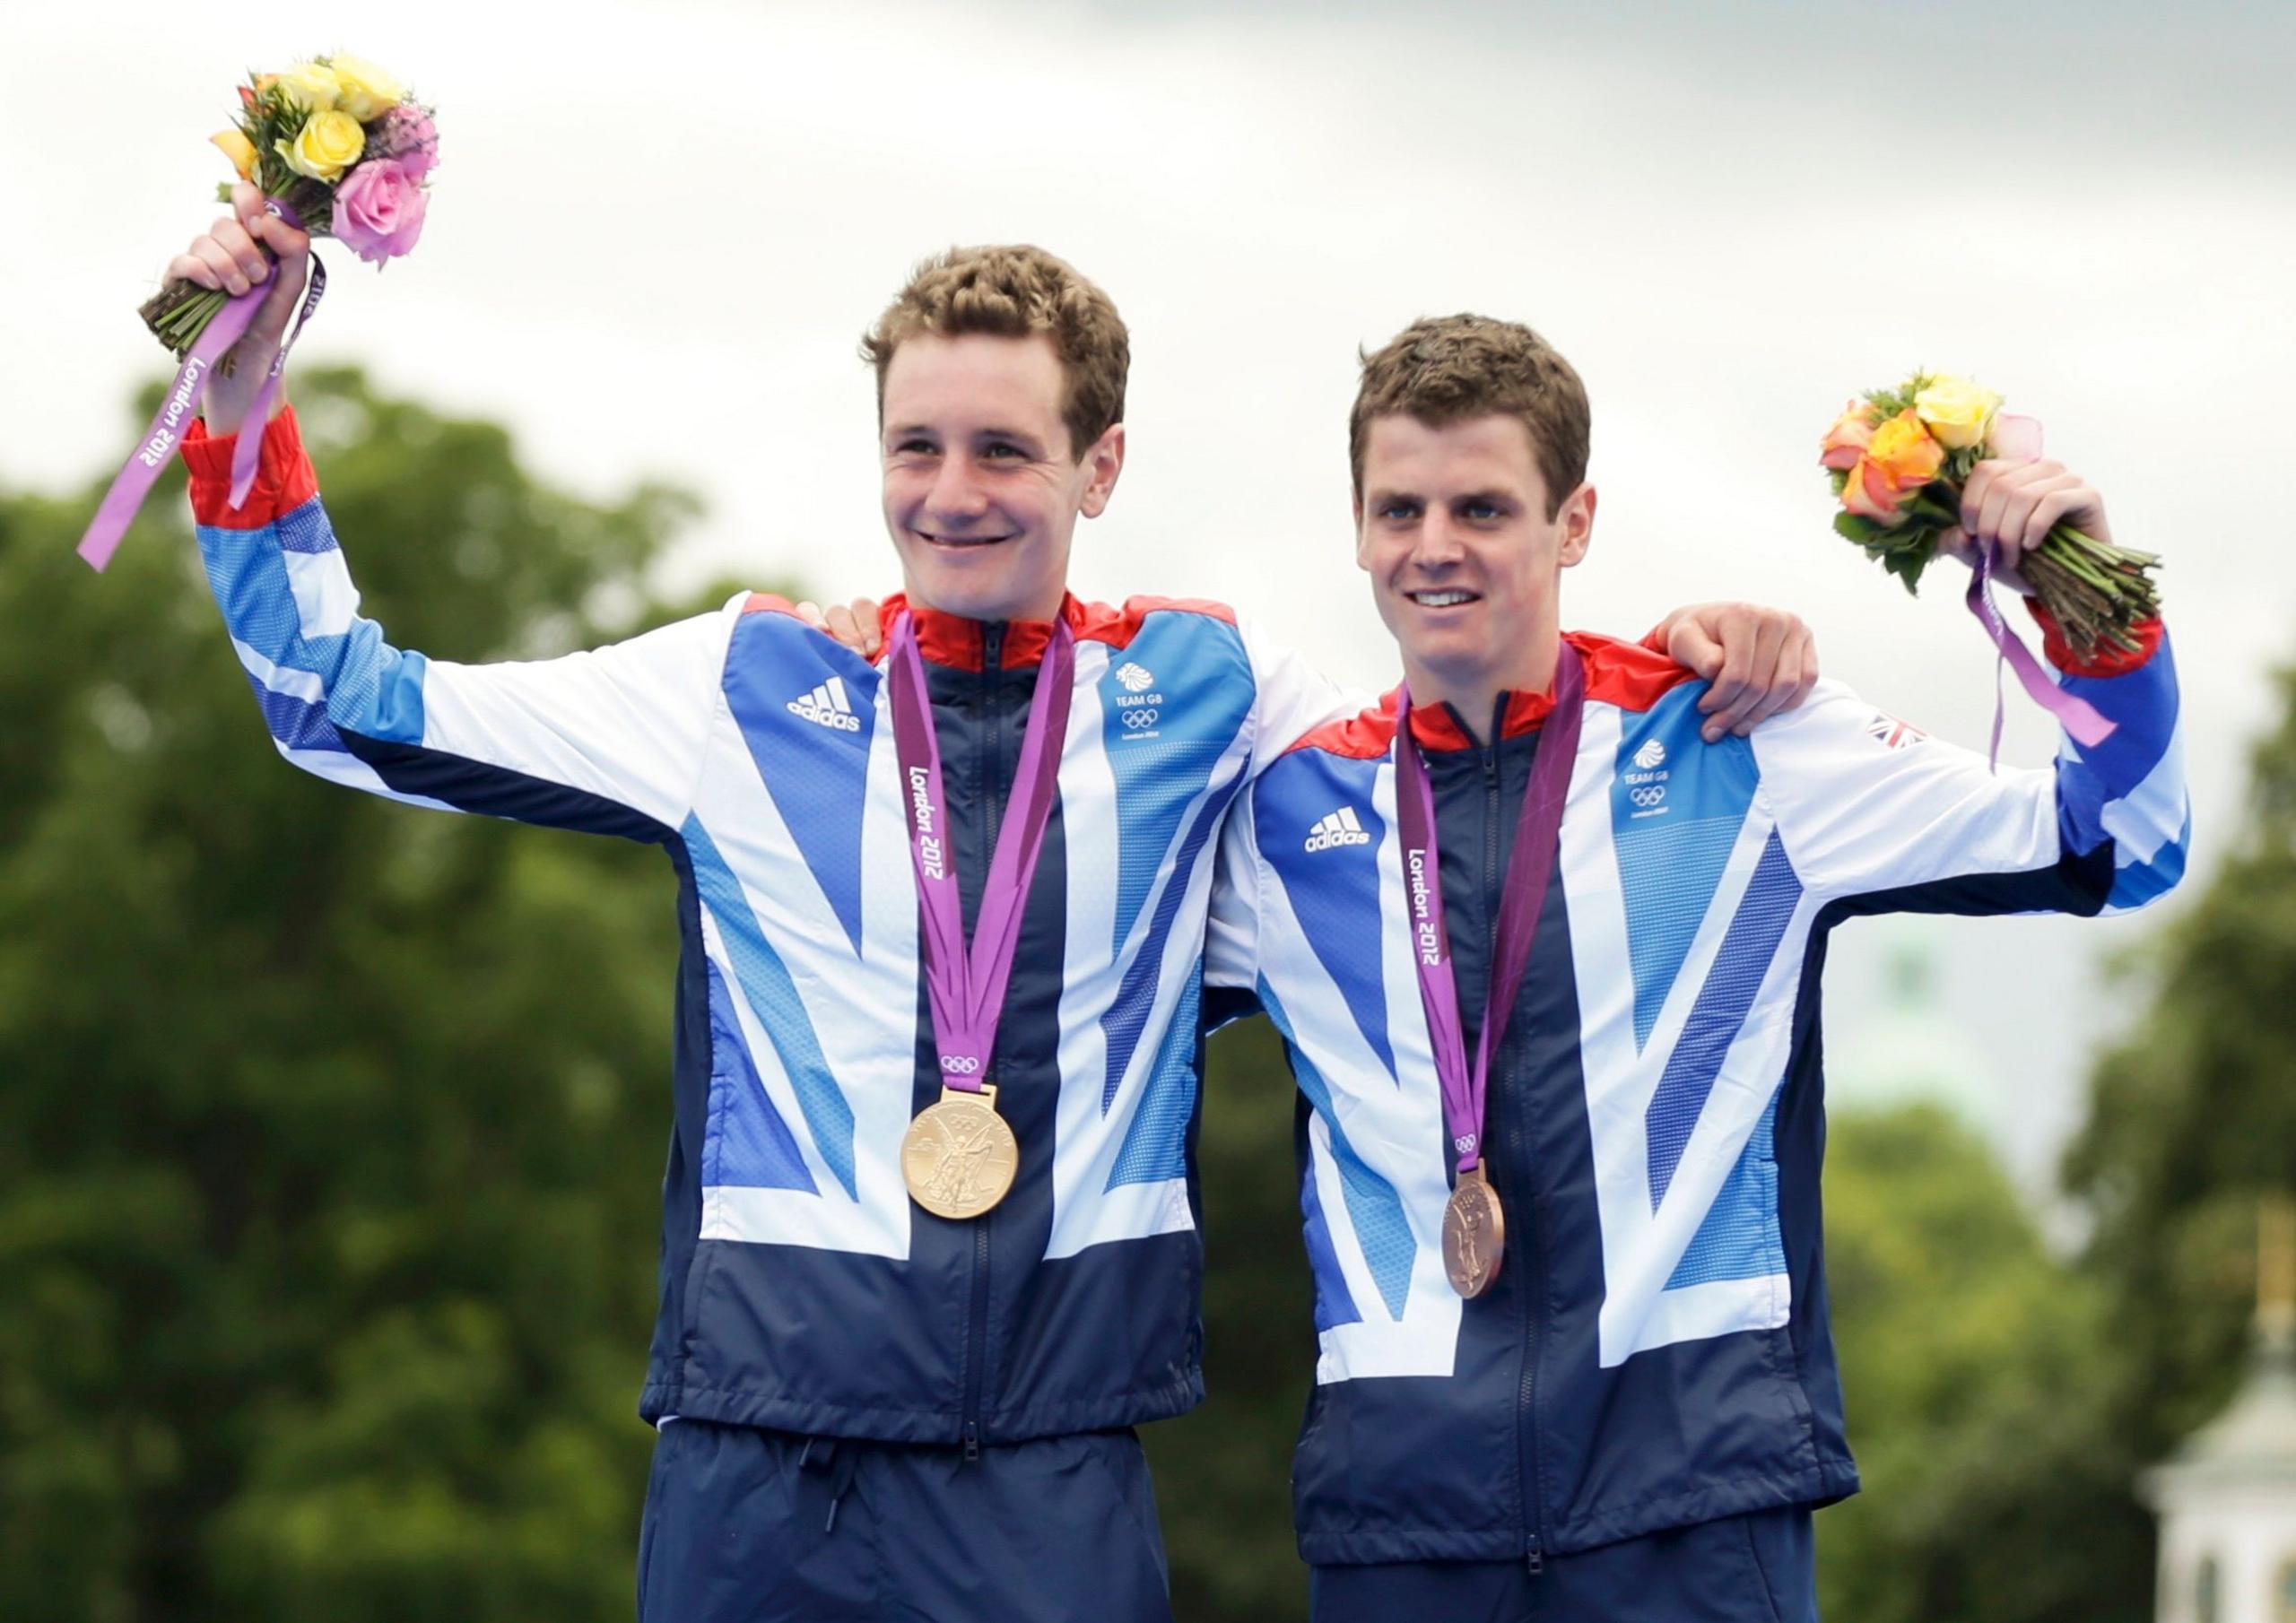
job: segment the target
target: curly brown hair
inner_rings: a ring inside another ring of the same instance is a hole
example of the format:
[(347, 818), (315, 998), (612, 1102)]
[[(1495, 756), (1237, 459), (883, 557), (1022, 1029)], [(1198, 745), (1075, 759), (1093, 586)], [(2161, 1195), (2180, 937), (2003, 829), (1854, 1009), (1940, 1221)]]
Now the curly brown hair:
[(1407, 415), (1434, 429), (1486, 415), (1511, 415), (1526, 426), (1546, 488), (1550, 519), (1584, 479), (1589, 447), (1590, 410), (1582, 381), (1569, 361), (1529, 327), (1469, 313), (1416, 320), (1375, 352), (1360, 352), (1361, 378), (1350, 419), (1350, 456), (1356, 499), (1361, 500), (1365, 448), (1370, 422), (1380, 416)]
[(1020, 338), (1041, 334), (1051, 340), (1065, 377), (1061, 414), (1070, 437), (1071, 459), (1079, 459), (1123, 413), (1129, 355), (1128, 332), (1109, 295), (1067, 263), (1031, 244), (952, 247), (923, 262), (861, 341), (860, 355), (875, 368), (881, 421), (886, 370), (900, 343), (924, 334), (950, 338), (976, 334)]

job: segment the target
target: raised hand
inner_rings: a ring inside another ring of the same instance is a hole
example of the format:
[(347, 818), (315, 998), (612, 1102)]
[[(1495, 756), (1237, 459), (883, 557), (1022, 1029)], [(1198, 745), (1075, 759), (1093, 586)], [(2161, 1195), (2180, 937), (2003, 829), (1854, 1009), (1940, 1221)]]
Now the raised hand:
[[(218, 361), (205, 390), (203, 413), (213, 434), (234, 435), (244, 423), (283, 338), (309, 275), (309, 236), (266, 211), (266, 200), (258, 187), (242, 182), (232, 188), (232, 214), (221, 218), (168, 264), (168, 280), (183, 280), (236, 296), (267, 282), (270, 286), (245, 336)], [(283, 391), (275, 400), (274, 412), (284, 405)]]
[(1993, 549), (1995, 578), (2007, 588), (2030, 595), (2032, 589), (2019, 567), (2025, 555), (2039, 546), (2055, 525), (2066, 523), (2106, 546), (2113, 543), (2101, 496), (2093, 486), (2055, 460), (1995, 458), (1977, 463), (1961, 492), (1961, 524), (1940, 534), (1939, 549), (1975, 567), (1981, 547)]

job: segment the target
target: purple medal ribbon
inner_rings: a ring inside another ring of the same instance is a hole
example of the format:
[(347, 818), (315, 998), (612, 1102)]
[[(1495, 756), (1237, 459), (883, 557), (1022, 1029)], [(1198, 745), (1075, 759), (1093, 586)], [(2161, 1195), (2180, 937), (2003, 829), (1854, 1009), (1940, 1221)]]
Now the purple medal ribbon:
[[(218, 361), (244, 335), (270, 286), (265, 282), (230, 299), (210, 321), (185, 359), (143, 441), (114, 480), (76, 551), (95, 570), (104, 570), (129, 525), (185, 433)], [(263, 434), (290, 350), (323, 295), (326, 281), (324, 266), (314, 254), (309, 285), (292, 329), (280, 349), (234, 447), (230, 507), (243, 507), (257, 475)], [(266, 210), (300, 230), (302, 222), (291, 206), (274, 197)]]
[(1457, 1172), (1463, 1175), (1478, 1167), (1491, 1064), (1503, 1041), (1535, 938), (1553, 864), (1583, 715), (1585, 671), (1578, 653), (1566, 641), (1559, 643), (1552, 707), (1537, 749), (1517, 825), (1516, 843), (1503, 879), (1494, 942), (1492, 972), (1473, 1069), (1466, 1063), (1456, 977), (1444, 918), (1434, 798), (1424, 762), (1410, 728), (1412, 706), (1407, 683), (1399, 693), (1396, 727), (1396, 795), (1415, 961)]
[(891, 710), (920, 905), (920, 944), (942, 1078), (946, 1087), (978, 1092), (990, 1060), (1025, 906), (1048, 821), (1071, 704), (1074, 653), (1074, 638), (1065, 621), (1057, 621), (1034, 686), (1010, 803), (994, 850), (970, 945), (966, 939), (939, 752), (913, 617), (904, 612), (895, 623), (890, 650)]

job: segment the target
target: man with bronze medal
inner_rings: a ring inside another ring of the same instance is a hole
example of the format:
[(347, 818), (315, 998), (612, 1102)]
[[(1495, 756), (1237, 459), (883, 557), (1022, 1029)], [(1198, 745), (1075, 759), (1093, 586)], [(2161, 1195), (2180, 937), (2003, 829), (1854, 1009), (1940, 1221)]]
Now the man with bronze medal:
[[(1378, 707), (1312, 732), (1241, 794), (1224, 838), (1206, 975), (1227, 1008), (1256, 1002), (1283, 1033), (1300, 1090), (1300, 1204), (1315, 1289), (1317, 1385), (1293, 1462), (1295, 1520), (1318, 1623), (1439, 1617), (1606, 1623), (1808, 1623), (1816, 1617), (1811, 1511), (1857, 1490), (1826, 1315), (1817, 1192), (1824, 1130), (1816, 994), (1826, 931), (1859, 913), (2123, 910), (2150, 901), (2181, 872), (2185, 820), (2174, 671), (2160, 622), (2140, 623), (2129, 649), (2082, 655), (2037, 606), (2057, 681), (2112, 725), (2103, 746), (2066, 745), (2054, 767), (2015, 772), (1909, 729), (1829, 681), (1741, 735), (1707, 740), (1704, 681), (1652, 648), (1560, 629), (1561, 573), (1587, 557), (1595, 513), (1586, 395), (1570, 364), (1525, 326), (1467, 315), (1419, 322), (1365, 360), (1352, 428), (1360, 562), (1401, 655), (1405, 680)], [(1997, 579), (2060, 518), (2105, 540), (2102, 499), (2056, 463), (1990, 461), (1963, 491), (1961, 551), (1989, 551)]]
[[(677, 876), (682, 950), (657, 1327), (639, 1411), (660, 1428), (639, 1556), (640, 1616), (678, 1623), (885, 1617), (1155, 1619), (1170, 1610), (1152, 1499), (1134, 1426), (1185, 1411), (1201, 1398), (1195, 1126), (1201, 967), (1216, 836), (1239, 791), (1311, 727), (1345, 712), (1331, 688), (1221, 604), (1160, 599), (1085, 604), (1065, 590), (1074, 527), (1106, 508), (1124, 462), (1128, 334), (1106, 295), (1063, 262), (1030, 247), (952, 250), (921, 267), (873, 327), (883, 514), (908, 591), (841, 647), (780, 599), (742, 593), (718, 611), (562, 660), (466, 666), (393, 647), (364, 616), (291, 409), (245, 421), (303, 282), (309, 241), (245, 197), (170, 269), (204, 286), (274, 284), (185, 450), (204, 562), (281, 752), (321, 777), (405, 802), (613, 835), (659, 845)], [(1800, 668), (1777, 657), (1791, 618), (1730, 606), (1671, 621), (1665, 634), (1692, 658), (1752, 652), (1751, 679), (1711, 707), (1718, 730), (1793, 695)], [(230, 463), (241, 429), (263, 436), (253, 493), (230, 501)]]

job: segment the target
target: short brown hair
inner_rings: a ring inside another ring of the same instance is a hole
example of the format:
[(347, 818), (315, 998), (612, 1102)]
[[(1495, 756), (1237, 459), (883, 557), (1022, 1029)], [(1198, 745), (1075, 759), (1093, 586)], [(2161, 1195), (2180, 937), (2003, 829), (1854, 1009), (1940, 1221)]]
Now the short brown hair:
[(1041, 333), (1051, 340), (1065, 377), (1061, 414), (1071, 438), (1071, 459), (1078, 459), (1123, 413), (1129, 354), (1128, 332), (1107, 294), (1067, 263), (1031, 245), (952, 247), (921, 263), (861, 343), (861, 355), (875, 368), (880, 415), (886, 372), (899, 343), (924, 334), (948, 338), (978, 334), (1023, 339)]
[(1369, 426), (1378, 416), (1407, 415), (1434, 429), (1486, 415), (1509, 415), (1525, 424), (1547, 490), (1550, 519), (1584, 479), (1589, 447), (1590, 411), (1583, 384), (1572, 366), (1533, 330), (1519, 324), (1465, 313), (1417, 320), (1375, 352), (1360, 352), (1361, 378), (1350, 419), (1350, 452), (1355, 495), (1361, 500)]

